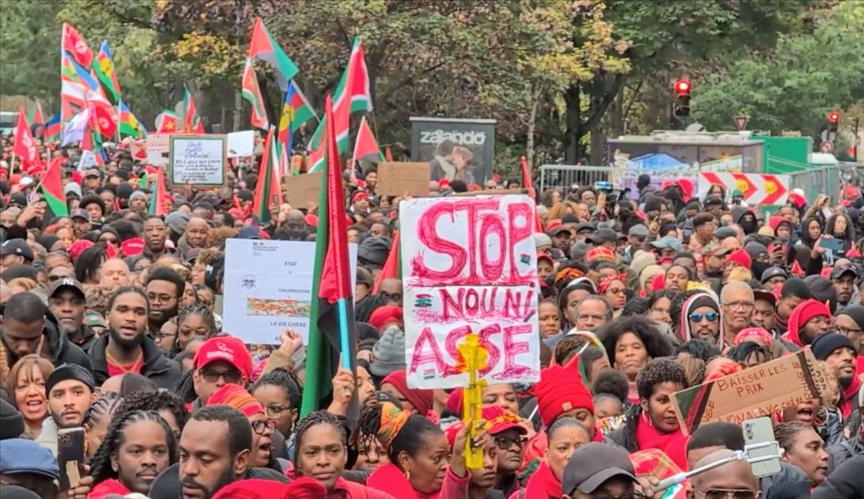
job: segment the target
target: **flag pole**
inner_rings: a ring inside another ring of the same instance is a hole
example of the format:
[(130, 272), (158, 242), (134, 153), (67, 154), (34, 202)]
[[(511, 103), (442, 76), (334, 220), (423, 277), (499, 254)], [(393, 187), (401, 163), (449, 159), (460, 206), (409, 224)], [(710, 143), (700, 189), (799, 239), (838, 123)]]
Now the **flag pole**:
[(118, 99), (117, 114), (118, 123), (117, 127), (116, 138), (116, 144), (118, 148), (121, 140), (120, 130), (122, 123), (121, 110), (120, 110), (122, 103), (122, 99)]
[[(11, 159), (9, 171), (9, 179), (13, 175), (14, 171), (15, 164), (18, 157), (13, 151), (13, 153)], [(22, 170), (23, 172), (23, 167)]]

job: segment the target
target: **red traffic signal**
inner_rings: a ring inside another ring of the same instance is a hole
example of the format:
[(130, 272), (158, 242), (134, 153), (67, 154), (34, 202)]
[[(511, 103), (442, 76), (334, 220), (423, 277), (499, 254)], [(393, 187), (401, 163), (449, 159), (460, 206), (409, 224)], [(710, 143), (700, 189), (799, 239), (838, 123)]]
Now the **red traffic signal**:
[(690, 80), (683, 78), (679, 78), (675, 83), (674, 88), (676, 93), (681, 94), (688, 94), (692, 87)]
[(832, 111), (828, 116), (828, 120), (833, 123), (837, 123), (839, 121), (840, 117), (840, 113), (836, 111)]

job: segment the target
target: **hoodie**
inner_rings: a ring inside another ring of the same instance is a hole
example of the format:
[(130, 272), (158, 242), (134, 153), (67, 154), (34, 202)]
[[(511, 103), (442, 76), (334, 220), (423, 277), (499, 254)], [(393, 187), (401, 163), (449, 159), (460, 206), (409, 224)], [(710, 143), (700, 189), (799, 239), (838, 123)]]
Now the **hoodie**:
[[(144, 362), (140, 374), (154, 382), (159, 389), (170, 389), (181, 376), (180, 366), (175, 362), (166, 358), (156, 344), (149, 338), (145, 336), (142, 340), (141, 346), (143, 350)], [(93, 364), (92, 370), (96, 385), (100, 385), (110, 377), (105, 352), (110, 335), (105, 335), (97, 340), (90, 352)]]
[[(50, 312), (46, 312), (45, 317), (45, 325), (43, 329), (43, 338), (47, 341), (49, 348), (49, 358), (54, 366), (59, 366), (63, 364), (76, 364), (92, 372), (92, 365), (90, 360), (86, 353), (79, 347), (71, 342), (66, 334), (62, 330), (59, 325), (56, 318)], [(8, 364), (11, 366), (19, 360), (14, 353), (7, 348)]]
[(861, 476), (864, 475), (864, 455), (851, 458), (829, 475), (827, 479), (814, 489), (812, 493), (812, 499), (842, 499), (859, 498), (864, 497), (864, 480), (861, 480)]
[[(682, 341), (686, 342), (694, 337), (690, 326), (689, 317), (695, 309), (705, 306), (710, 306), (717, 312), (720, 328), (723, 323), (720, 313), (719, 301), (713, 293), (703, 292), (694, 294), (685, 300), (682, 306), (679, 321), (678, 334)], [(722, 349), (723, 336), (722, 332), (719, 328), (717, 341)]]
[[(742, 227), (745, 234), (749, 234), (756, 233), (758, 229), (755, 213), (751, 209), (739, 206), (736, 206), (731, 209), (731, 213), (734, 223)], [(743, 216), (748, 213), (753, 214), (753, 222), (749, 224), (742, 223)]]
[(805, 347), (804, 341), (800, 336), (800, 329), (808, 322), (815, 317), (820, 316), (825, 316), (831, 319), (831, 314), (827, 306), (823, 303), (812, 299), (808, 299), (797, 306), (792, 312), (789, 318), (788, 325), (788, 331), (782, 335), (782, 339), (790, 342), (801, 349)]

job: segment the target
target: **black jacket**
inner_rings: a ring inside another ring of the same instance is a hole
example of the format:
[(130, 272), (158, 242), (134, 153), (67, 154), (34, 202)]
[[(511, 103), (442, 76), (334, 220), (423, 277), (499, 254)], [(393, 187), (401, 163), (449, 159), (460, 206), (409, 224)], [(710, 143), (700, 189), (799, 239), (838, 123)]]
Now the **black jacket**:
[[(180, 497), (181, 489), (179, 475), (179, 464), (174, 464), (163, 471), (156, 479), (151, 486), (149, 495), (150, 499), (176, 499)], [(268, 468), (248, 468), (246, 473), (243, 479), (259, 479), (277, 481), (283, 483), (288, 483), (291, 481), (285, 475)]]
[[(181, 371), (179, 365), (175, 362), (166, 358), (158, 347), (152, 340), (145, 336), (142, 341), (142, 346), (144, 358), (144, 363), (140, 374), (151, 380), (161, 389), (170, 389), (175, 382), (181, 377)], [(92, 361), (94, 378), (97, 385), (101, 384), (110, 377), (105, 352), (109, 338), (108, 334), (98, 339), (91, 349), (90, 354)]]
[(857, 436), (826, 448), (829, 455), (829, 471), (835, 470), (846, 461), (856, 456), (864, 456), (864, 436), (860, 435)]
[(80, 341), (72, 341), (72, 343), (76, 345), (84, 351), (88, 356), (92, 346), (97, 342), (98, 338), (94, 331), (89, 327), (82, 324), (81, 329)]
[(812, 499), (859, 499), (864, 497), (864, 482), (861, 478), (864, 473), (864, 455), (850, 458), (829, 475), (827, 479), (824, 481), (812, 491)]
[[(47, 312), (45, 316), (45, 325), (43, 331), (43, 335), (49, 346), (49, 358), (55, 367), (64, 364), (76, 364), (85, 368), (89, 371), (92, 371), (92, 364), (86, 353), (79, 347), (71, 342), (62, 330), (53, 314)], [(12, 351), (7, 348), (8, 364), (11, 366), (19, 360)]]

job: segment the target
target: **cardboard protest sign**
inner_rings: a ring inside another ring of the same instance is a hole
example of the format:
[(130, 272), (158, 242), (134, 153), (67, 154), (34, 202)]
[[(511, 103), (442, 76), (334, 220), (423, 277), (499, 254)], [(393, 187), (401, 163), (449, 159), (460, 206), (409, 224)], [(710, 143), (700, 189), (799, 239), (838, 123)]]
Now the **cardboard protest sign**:
[(255, 140), (255, 130), (249, 130), (247, 131), (235, 132), (227, 134), (228, 158), (241, 157), (249, 157), (254, 156)]
[(429, 192), (429, 163), (393, 162), (382, 162), (377, 165), (378, 179), (376, 193), (380, 195), (397, 196), (408, 194), (414, 196), (427, 196)]
[(286, 196), (286, 202), (297, 208), (304, 207), (309, 203), (318, 204), (321, 184), (321, 172), (294, 175), (290, 175), (282, 177), (282, 183)]
[(146, 146), (147, 161), (150, 165), (157, 166), (168, 166), (170, 147), (170, 140), (171, 134), (163, 133), (153, 133), (147, 135)]
[(210, 186), (223, 186), (226, 182), (225, 168), (227, 156), (227, 141), (225, 135), (170, 135), (170, 158), (169, 162), (170, 172), (169, 178), (172, 185)]
[(827, 394), (829, 389), (824, 373), (810, 350), (806, 349), (793, 354), (675, 393), (672, 397), (673, 405), (681, 427), (685, 434), (691, 433), (703, 424), (719, 421), (741, 424), (744, 420), (768, 416)]
[(488, 358), (479, 372), (480, 379), (489, 383), (530, 382), (540, 380), (538, 309), (539, 283), (536, 268), (536, 248), (533, 238), (533, 202), (525, 195), (460, 198), (415, 198), (400, 203), (401, 253), (404, 282), (404, 314), (408, 384), (415, 389), (467, 387), (470, 377), (459, 366), (459, 345), (468, 334), (475, 333), (480, 336), (481, 344), (488, 352)]

